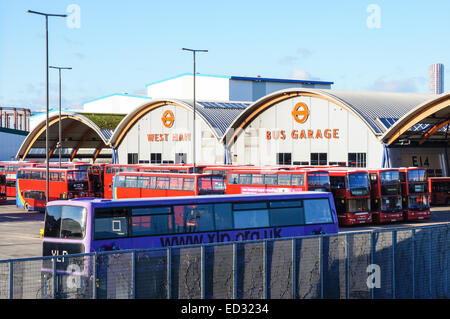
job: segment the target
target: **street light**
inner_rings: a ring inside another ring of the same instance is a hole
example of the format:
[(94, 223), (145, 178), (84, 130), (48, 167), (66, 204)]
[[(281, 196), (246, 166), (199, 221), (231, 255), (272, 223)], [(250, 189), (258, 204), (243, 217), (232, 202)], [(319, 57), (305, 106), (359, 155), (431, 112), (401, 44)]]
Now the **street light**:
[(59, 168), (61, 168), (61, 152), (62, 148), (61, 131), (61, 96), (62, 98), (61, 91), (61, 70), (72, 70), (72, 68), (70, 67), (61, 67), (49, 66), (49, 68), (56, 69), (59, 71), (59, 140), (57, 146), (57, 147), (59, 151)]
[(45, 16), (45, 25), (46, 41), (45, 39), (46, 47), (46, 203), (48, 202), (49, 194), (49, 146), (48, 140), (49, 118), (49, 70), (48, 47), (48, 17), (68, 17), (64, 14), (51, 14), (45, 13), (29, 10), (25, 12), (29, 13)]
[(195, 123), (196, 121), (196, 53), (199, 52), (208, 52), (208, 50), (198, 50), (194, 49), (182, 48), (182, 50), (189, 51), (193, 53), (193, 171), (195, 174), (196, 170), (196, 133), (195, 135), (196, 129)]

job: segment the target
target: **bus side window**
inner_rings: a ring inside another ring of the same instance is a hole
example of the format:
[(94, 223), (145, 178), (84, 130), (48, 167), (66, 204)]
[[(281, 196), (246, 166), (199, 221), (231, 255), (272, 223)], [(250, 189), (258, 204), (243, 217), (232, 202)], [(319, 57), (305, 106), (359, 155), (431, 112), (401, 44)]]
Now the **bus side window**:
[(253, 202), (251, 203), (247, 203), (237, 204), (237, 203), (233, 205), (233, 212), (234, 228), (237, 229), (255, 228), (264, 227), (269, 227), (269, 212), (267, 208), (267, 204), (264, 202)]
[(194, 190), (194, 179), (192, 178), (184, 178), (183, 189), (183, 190), (192, 191)]
[(215, 222), (215, 229), (218, 230), (229, 230), (233, 229), (232, 210), (232, 204), (230, 203), (222, 203), (218, 204), (214, 204)]
[(290, 186), (291, 184), (291, 175), (287, 174), (280, 174), (278, 177), (278, 185), (285, 186)]
[(252, 176), (251, 174), (240, 174), (239, 177), (239, 184), (244, 185), (249, 185), (251, 184), (251, 180)]
[(264, 175), (260, 174), (252, 174), (252, 184), (255, 185), (264, 185)]
[(278, 184), (278, 180), (277, 175), (265, 175), (265, 183), (263, 184), (268, 185), (276, 185)]
[(94, 226), (95, 231), (94, 238), (97, 239), (109, 239), (127, 237), (128, 235), (128, 212), (126, 208), (104, 208), (100, 209), (96, 209), (95, 213)]
[(292, 175), (292, 186), (304, 186), (304, 176), (302, 175)]
[(304, 225), (304, 213), (303, 204), (302, 200), (291, 200), (287, 201), (274, 201), (270, 202), (270, 226), (281, 226), (300, 225)]
[(238, 174), (229, 174), (229, 179), (228, 183), (231, 184), (238, 184), (239, 176)]
[(333, 223), (333, 218), (329, 202), (329, 200), (325, 198), (321, 199), (304, 199), (304, 206), (305, 224), (331, 223)]
[(173, 233), (171, 207), (150, 207), (146, 208), (136, 208), (132, 209), (131, 232), (132, 236), (145, 236), (152, 235), (169, 234)]
[(175, 233), (189, 233), (193, 232), (214, 231), (213, 205), (184, 205), (182, 206), (174, 206), (175, 228)]

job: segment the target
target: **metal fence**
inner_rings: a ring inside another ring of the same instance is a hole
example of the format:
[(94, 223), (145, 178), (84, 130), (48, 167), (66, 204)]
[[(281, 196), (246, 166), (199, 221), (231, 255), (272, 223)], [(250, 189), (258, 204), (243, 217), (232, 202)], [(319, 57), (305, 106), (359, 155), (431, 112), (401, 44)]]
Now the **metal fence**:
[(308, 298), (448, 298), (450, 290), (449, 268), (450, 248), (450, 225), (445, 225), (331, 235), (325, 235), (297, 238), (229, 243), (142, 250), (106, 252), (89, 254), (0, 261), (0, 298), (28, 299), (55, 298), (117, 298), (230, 299), (252, 298), (281, 299)]

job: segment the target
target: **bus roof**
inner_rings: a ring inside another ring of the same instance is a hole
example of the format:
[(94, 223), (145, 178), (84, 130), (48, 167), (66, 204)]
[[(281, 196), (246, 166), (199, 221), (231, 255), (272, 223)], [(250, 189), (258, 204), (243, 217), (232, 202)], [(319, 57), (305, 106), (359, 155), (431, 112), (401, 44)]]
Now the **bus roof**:
[(130, 172), (124, 171), (122, 172), (118, 172), (117, 175), (124, 176), (157, 176), (178, 177), (211, 177), (209, 176), (216, 177), (220, 177), (222, 178), (223, 176), (219, 174), (210, 174), (190, 173), (177, 173), (157, 172), (145, 172), (141, 171), (135, 172)]
[(228, 195), (215, 195), (193, 196), (186, 196), (163, 198), (159, 197), (153, 198), (123, 199), (104, 199), (80, 198), (69, 200), (50, 201), (46, 206), (58, 206), (62, 205), (67, 206), (80, 206), (87, 207), (91, 205), (94, 207), (119, 207), (142, 206), (151, 204), (156, 206), (161, 205), (203, 204), (210, 203), (222, 203), (236, 200), (247, 201), (281, 200), (327, 198), (331, 201), (333, 200), (331, 192), (316, 192), (304, 191), (306, 192), (266, 194), (250, 194)]
[[(53, 167), (49, 167), (49, 171), (52, 172), (67, 172), (71, 171), (78, 172), (82, 172), (86, 170), (83, 170), (66, 167), (59, 168)], [(46, 167), (25, 167), (18, 169), (21, 171), (46, 171)]]
[(241, 168), (237, 168), (233, 170), (232, 169), (232, 173), (250, 173), (271, 174), (298, 174), (306, 172), (328, 172), (328, 170), (327, 169), (319, 168), (314, 168), (310, 167), (312, 168), (301, 168), (293, 170), (281, 170), (266, 168), (253, 169)]

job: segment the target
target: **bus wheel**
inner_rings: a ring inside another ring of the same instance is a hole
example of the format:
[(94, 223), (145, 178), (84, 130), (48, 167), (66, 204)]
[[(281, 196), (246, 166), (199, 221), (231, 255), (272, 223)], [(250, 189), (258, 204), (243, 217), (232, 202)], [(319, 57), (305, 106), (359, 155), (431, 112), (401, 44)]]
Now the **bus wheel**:
[(29, 204), (27, 203), (24, 204), (24, 209), (29, 212), (30, 211)]

